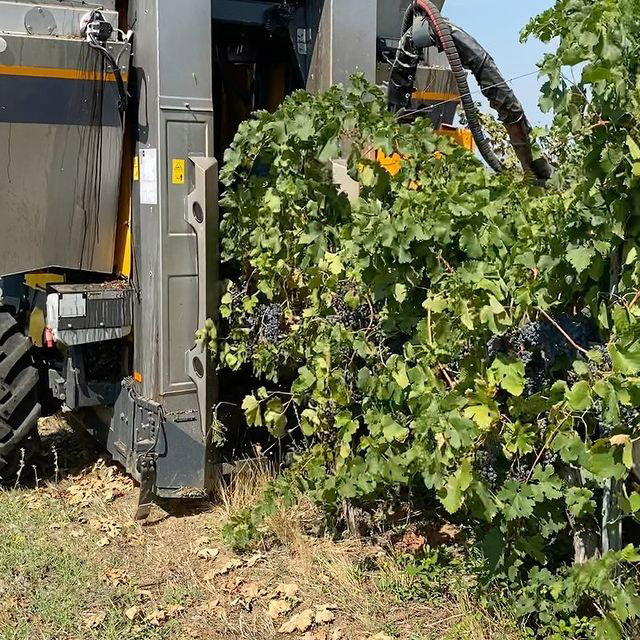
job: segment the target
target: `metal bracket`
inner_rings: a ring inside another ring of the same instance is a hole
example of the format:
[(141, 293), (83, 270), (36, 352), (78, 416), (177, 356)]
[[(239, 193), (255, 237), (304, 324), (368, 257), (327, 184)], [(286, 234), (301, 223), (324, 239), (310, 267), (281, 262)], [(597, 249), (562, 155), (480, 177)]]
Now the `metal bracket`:
[(135, 520), (143, 520), (148, 518), (155, 503), (156, 469), (156, 460), (154, 456), (150, 455), (143, 455), (138, 458), (137, 469), (140, 476), (140, 490), (138, 503), (135, 516)]
[(303, 56), (307, 56), (309, 52), (309, 46), (311, 39), (311, 30), (306, 28), (298, 28), (296, 31), (296, 39), (297, 51), (299, 55)]
[(136, 468), (139, 475), (140, 491), (138, 504), (135, 516), (135, 520), (142, 520), (148, 517), (155, 502), (156, 478), (156, 463), (158, 456), (157, 446), (162, 428), (163, 417), (161, 405), (138, 397), (135, 402), (135, 418), (134, 451), (136, 458)]
[[(190, 156), (195, 172), (195, 189), (187, 196), (185, 218), (195, 232), (197, 244), (198, 276), (198, 325), (203, 327), (207, 319), (214, 318), (217, 308), (217, 266), (218, 262), (217, 249), (218, 213), (218, 164), (215, 158)], [(190, 378), (196, 386), (202, 433), (205, 438), (211, 422), (211, 416), (214, 399), (215, 387), (212, 379), (214, 375), (205, 345), (196, 344), (186, 354), (186, 368)]]

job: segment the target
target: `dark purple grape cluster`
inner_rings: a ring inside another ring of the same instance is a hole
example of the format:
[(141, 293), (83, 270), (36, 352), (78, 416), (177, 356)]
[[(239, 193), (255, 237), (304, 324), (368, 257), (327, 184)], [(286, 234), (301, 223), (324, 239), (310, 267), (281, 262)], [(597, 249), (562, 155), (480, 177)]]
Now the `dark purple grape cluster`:
[(526, 369), (526, 380), (523, 394), (527, 397), (540, 393), (547, 383), (548, 381), (548, 375), (545, 369), (543, 368), (528, 366)]
[(487, 353), (489, 361), (493, 361), (497, 356), (503, 349), (503, 341), (502, 336), (497, 335), (493, 335), (489, 340), (487, 344)]
[(595, 403), (594, 410), (595, 421), (596, 423), (595, 434), (596, 438), (607, 438), (611, 436), (613, 432), (613, 425), (607, 422), (604, 415), (605, 409), (603, 402), (599, 400)]
[(324, 421), (326, 426), (331, 428), (335, 426), (336, 422), (336, 407), (335, 403), (331, 400), (324, 409), (323, 414)]
[(366, 328), (368, 319), (367, 314), (368, 309), (365, 305), (355, 308), (346, 303), (346, 295), (350, 292), (342, 286), (334, 296), (332, 302), (333, 311), (339, 322), (343, 324), (346, 328), (356, 331)]
[(548, 465), (555, 466), (560, 460), (559, 452), (555, 452), (547, 448), (544, 452), (541, 461), (544, 466)]
[(351, 403), (356, 405), (360, 405), (364, 399), (363, 394), (359, 388), (357, 382), (357, 378), (353, 371), (349, 369), (345, 373), (345, 382), (348, 389)]
[(590, 360), (587, 364), (592, 375), (597, 376), (603, 372), (610, 372), (613, 367), (611, 357), (606, 345), (600, 344), (595, 344), (592, 348), (600, 353), (601, 357), (601, 362), (597, 362)]
[(509, 473), (510, 477), (517, 482), (522, 484), (526, 483), (529, 477), (530, 471), (526, 464), (518, 463), (511, 466)]
[(623, 427), (633, 427), (637, 426), (640, 419), (640, 408), (638, 407), (623, 405), (619, 406), (620, 421)]
[(498, 452), (497, 447), (493, 445), (489, 445), (475, 451), (473, 466), (476, 476), (479, 480), (485, 483), (491, 488), (496, 488), (498, 481), (498, 474), (497, 470)]
[(592, 344), (597, 338), (593, 325), (589, 318), (583, 315), (557, 314), (554, 320), (561, 329), (547, 321), (533, 321), (502, 336), (493, 336), (487, 346), (489, 358), (493, 359), (498, 353), (503, 352), (514, 356), (521, 360), (525, 366), (526, 383), (524, 393), (526, 397), (540, 392), (551, 379), (551, 371), (564, 356), (568, 364), (577, 357), (578, 351), (562, 332), (566, 333), (576, 344), (585, 348)]
[(283, 336), (283, 315), (282, 308), (277, 304), (272, 304), (267, 306), (262, 317), (262, 326), (261, 333), (264, 340), (270, 343), (277, 343)]
[(472, 353), (472, 350), (469, 344), (467, 343), (460, 348), (458, 352), (454, 355), (451, 361), (450, 365), (453, 370), (458, 372), (461, 370), (462, 364)]
[(247, 327), (249, 330), (249, 344), (250, 348), (254, 347), (258, 342), (263, 341), (270, 343), (276, 343), (282, 339), (285, 335), (284, 326), (284, 316), (282, 308), (279, 304), (262, 304), (257, 307), (254, 313), (249, 318)]
[(353, 356), (353, 349), (342, 344), (337, 350), (337, 354), (338, 360), (342, 363), (349, 363)]

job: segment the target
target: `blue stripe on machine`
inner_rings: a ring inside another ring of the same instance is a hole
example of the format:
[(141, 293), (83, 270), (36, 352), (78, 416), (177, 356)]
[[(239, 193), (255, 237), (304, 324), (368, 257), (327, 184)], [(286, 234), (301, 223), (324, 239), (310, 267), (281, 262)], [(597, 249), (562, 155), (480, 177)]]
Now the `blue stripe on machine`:
[(104, 82), (93, 80), (58, 78), (18, 76), (0, 74), (0, 123), (16, 123), (87, 126), (120, 126), (120, 116), (118, 108), (119, 95), (115, 82)]

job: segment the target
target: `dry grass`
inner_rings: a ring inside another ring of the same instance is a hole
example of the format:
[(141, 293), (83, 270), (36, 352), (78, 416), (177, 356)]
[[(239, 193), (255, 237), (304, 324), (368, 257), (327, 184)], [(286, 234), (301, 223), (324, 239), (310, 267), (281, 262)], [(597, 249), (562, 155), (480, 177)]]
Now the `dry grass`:
[[(76, 587), (77, 611), (69, 611), (63, 634), (44, 613), (37, 637), (44, 640), (97, 638), (237, 640), (314, 640), (386, 638), (409, 640), (503, 640), (517, 640), (508, 620), (481, 612), (462, 591), (451, 590), (430, 599), (419, 586), (384, 549), (353, 539), (338, 541), (311, 535), (321, 518), (311, 503), (304, 500), (289, 508), (281, 508), (265, 522), (269, 543), (255, 553), (240, 557), (224, 548), (220, 532), (228, 516), (240, 510), (254, 507), (271, 476), (266, 468), (248, 464), (221, 493), (216, 504), (201, 504), (178, 516), (170, 516), (145, 526), (133, 521), (136, 495), (133, 484), (112, 467), (95, 461), (95, 454), (87, 454), (82, 472), (55, 482), (54, 474), (41, 472), (48, 481), (37, 489), (0, 493), (0, 538), (12, 535), (14, 513), (34, 512), (34, 535), (46, 540), (46, 554), (78, 558), (84, 582)], [(306, 633), (282, 634), (277, 631), (294, 614), (329, 606), (331, 620), (313, 625)], [(10, 568), (0, 581), (0, 590), (9, 595), (18, 588), (9, 557), (0, 552), (0, 564)], [(0, 639), (28, 640), (33, 618), (23, 634), (8, 635), (6, 614), (0, 616)], [(290, 610), (273, 620), (267, 613), (273, 601), (290, 604)], [(108, 612), (103, 623), (87, 629), (87, 616)], [(289, 598), (278, 591), (283, 582), (293, 591)], [(70, 441), (57, 443), (57, 451), (74, 446)], [(138, 608), (133, 620), (127, 619), (132, 607)]]

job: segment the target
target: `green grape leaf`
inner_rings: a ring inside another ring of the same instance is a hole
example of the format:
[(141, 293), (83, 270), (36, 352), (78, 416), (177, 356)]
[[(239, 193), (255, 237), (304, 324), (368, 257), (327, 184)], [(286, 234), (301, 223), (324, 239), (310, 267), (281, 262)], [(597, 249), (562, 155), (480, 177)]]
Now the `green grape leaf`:
[(242, 407), (245, 412), (246, 421), (249, 426), (263, 426), (262, 418), (259, 401), (252, 395), (246, 396), (242, 404)]
[(452, 514), (458, 512), (462, 505), (464, 500), (464, 494), (471, 485), (473, 478), (472, 470), (470, 462), (464, 459), (458, 469), (449, 479), (445, 487), (440, 495), (441, 502), (447, 511)]

